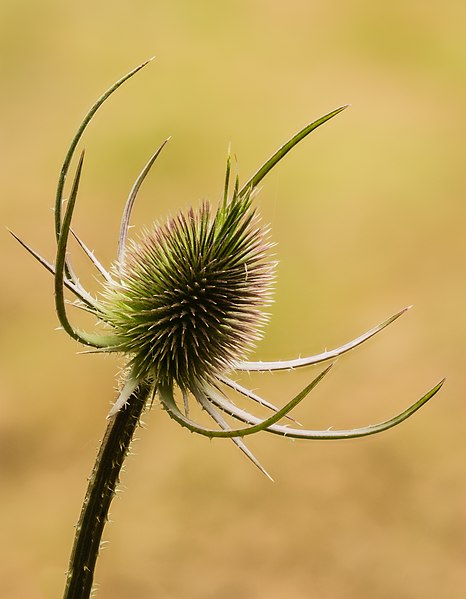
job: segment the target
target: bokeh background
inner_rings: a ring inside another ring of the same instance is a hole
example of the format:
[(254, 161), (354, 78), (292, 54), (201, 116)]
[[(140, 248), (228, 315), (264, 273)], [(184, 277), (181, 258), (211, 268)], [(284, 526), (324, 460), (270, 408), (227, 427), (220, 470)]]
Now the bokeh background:
[[(1, 221), (51, 259), (54, 249), (52, 210), (55, 184), (65, 149), (83, 113), (105, 88), (131, 68), (154, 54), (158, 58), (111, 99), (85, 135), (87, 155), (76, 228), (107, 266), (114, 257), (121, 210), (129, 188), (151, 152), (168, 134), (173, 137), (142, 191), (133, 223), (151, 223), (207, 198), (215, 202), (221, 195), (227, 146), (231, 142), (243, 181), (282, 143), (307, 122), (346, 102), (353, 106), (303, 142), (266, 180), (258, 200), (264, 220), (271, 223), (281, 265), (270, 325), (255, 355), (262, 359), (289, 358), (341, 345), (409, 303), (416, 307), (377, 338), (340, 360), (331, 375), (297, 411), (297, 418), (311, 428), (352, 427), (391, 417), (446, 375), (444, 390), (409, 422), (380, 436), (345, 442), (294, 442), (262, 434), (248, 443), (277, 480), (272, 485), (228, 441), (209, 441), (180, 428), (157, 406), (146, 415), (123, 476), (97, 572), (98, 598), (203, 598), (436, 599), (465, 597), (466, 495), (465, 269), (466, 7), (462, 0), (369, 2), (365, 0), (211, 1), (109, 1), (3, 0), (0, 5), (1, 92), (0, 97)], [(51, 279), (4, 231), (0, 232), (1, 265), (0, 456), (1, 597), (12, 599), (60, 597), (76, 521), (121, 364), (111, 357), (76, 354), (81, 348), (56, 329)], [(244, 378), (246, 383), (281, 404), (316, 375), (314, 370)], [(98, 287), (87, 261), (75, 258), (83, 280), (92, 290)]]

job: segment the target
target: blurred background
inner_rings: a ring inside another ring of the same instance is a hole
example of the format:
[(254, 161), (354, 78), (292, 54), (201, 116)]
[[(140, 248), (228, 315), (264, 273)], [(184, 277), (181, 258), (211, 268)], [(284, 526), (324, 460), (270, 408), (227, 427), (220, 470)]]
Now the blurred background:
[[(279, 146), (306, 123), (347, 102), (353, 105), (302, 143), (265, 181), (258, 202), (264, 220), (271, 223), (280, 265), (271, 321), (255, 355), (256, 359), (283, 359), (322, 351), (348, 341), (408, 304), (415, 308), (373, 340), (340, 360), (332, 373), (298, 409), (296, 417), (309, 428), (347, 428), (390, 418), (446, 376), (447, 384), (435, 399), (406, 423), (377, 437), (343, 442), (296, 442), (262, 434), (247, 443), (276, 479), (272, 484), (228, 441), (209, 441), (178, 427), (157, 405), (147, 414), (122, 477), (121, 491), (113, 506), (96, 577), (100, 598), (223, 598), (280, 597), (332, 599), (463, 598), (466, 585), (465, 370), (464, 366), (466, 277), (465, 272), (466, 7), (463, 1), (271, 1), (71, 2), (3, 0), (0, 5), (1, 92), (0, 97), (1, 214), (0, 377), (0, 525), (3, 549), (0, 565), (0, 594), (11, 599), (61, 597), (74, 529), (121, 365), (117, 359), (96, 355), (77, 355), (81, 348), (57, 328), (51, 277), (6, 233), (6, 225), (51, 260), (54, 252), (53, 203), (56, 182), (67, 145), (88, 107), (113, 81), (153, 54), (158, 57), (110, 100), (87, 131), (83, 144), (88, 149), (75, 227), (106, 266), (114, 259), (121, 211), (132, 182), (155, 147), (169, 135), (173, 136), (142, 191), (133, 219), (136, 226), (162, 219), (205, 199), (215, 202), (221, 197), (227, 148), (230, 141), (243, 182)], [(317, 369), (239, 379), (280, 405), (315, 376)], [(98, 290), (93, 270), (78, 254), (75, 261), (87, 287)]]

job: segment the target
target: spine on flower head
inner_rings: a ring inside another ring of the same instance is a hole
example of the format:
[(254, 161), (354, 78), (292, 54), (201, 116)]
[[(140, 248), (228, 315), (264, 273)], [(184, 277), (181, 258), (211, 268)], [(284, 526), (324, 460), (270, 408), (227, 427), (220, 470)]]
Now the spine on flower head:
[(124, 263), (114, 265), (114, 283), (106, 286), (104, 293), (105, 320), (119, 340), (119, 349), (131, 357), (131, 364), (137, 379), (150, 378), (157, 384), (175, 384), (190, 390), (198, 382), (210, 380), (214, 376), (230, 369), (236, 361), (241, 360), (259, 337), (266, 317), (262, 309), (270, 303), (275, 264), (270, 255), (269, 229), (264, 227), (251, 204), (252, 192), (240, 196), (236, 188), (230, 200), (222, 202), (215, 213), (207, 202), (166, 222), (145, 230), (139, 239), (130, 241), (126, 250)]

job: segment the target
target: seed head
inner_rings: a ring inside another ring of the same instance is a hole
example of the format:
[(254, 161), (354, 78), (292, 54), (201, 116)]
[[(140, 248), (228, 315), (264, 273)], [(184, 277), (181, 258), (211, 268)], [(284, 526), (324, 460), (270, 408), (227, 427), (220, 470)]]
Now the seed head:
[(104, 293), (105, 319), (119, 340), (119, 350), (132, 357), (131, 364), (138, 378), (150, 378), (159, 384), (177, 384), (184, 389), (192, 388), (196, 383), (210, 381), (216, 375), (232, 368), (258, 340), (266, 317), (262, 310), (270, 301), (275, 263), (270, 257), (271, 244), (268, 240), (268, 229), (261, 225), (255, 211), (251, 206), (251, 192), (242, 197), (236, 194), (230, 202), (222, 204), (213, 215), (208, 203), (145, 231), (139, 240), (129, 243), (124, 264), (115, 266), (114, 273), (117, 282), (108, 286)]

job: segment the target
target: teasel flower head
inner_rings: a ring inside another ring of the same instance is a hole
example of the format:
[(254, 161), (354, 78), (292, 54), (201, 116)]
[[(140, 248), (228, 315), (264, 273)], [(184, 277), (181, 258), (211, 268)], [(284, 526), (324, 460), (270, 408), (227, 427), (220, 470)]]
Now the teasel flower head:
[[(123, 212), (116, 261), (106, 270), (71, 227), (83, 164), (84, 152), (80, 156), (64, 214), (62, 210), (65, 181), (82, 134), (100, 106), (128, 79), (143, 67), (144, 63), (115, 83), (92, 107), (82, 122), (70, 145), (59, 178), (55, 205), (56, 261), (52, 264), (14, 235), (17, 240), (54, 276), (56, 312), (63, 329), (74, 339), (96, 351), (121, 353), (126, 359), (126, 377), (109, 417), (114, 418), (139, 386), (152, 387), (152, 400), (157, 396), (170, 417), (191, 431), (210, 437), (230, 438), (265, 474), (269, 475), (245, 445), (243, 438), (261, 431), (292, 438), (329, 440), (356, 438), (379, 433), (403, 422), (435, 395), (442, 385), (441, 381), (402, 412), (381, 423), (348, 430), (322, 430), (302, 429), (290, 416), (291, 410), (304, 399), (329, 371), (335, 359), (370, 339), (406, 312), (407, 307), (361, 335), (337, 348), (311, 356), (282, 361), (260, 362), (247, 361), (249, 351), (261, 336), (266, 318), (264, 310), (270, 303), (275, 267), (268, 227), (262, 225), (253, 204), (260, 182), (286, 154), (313, 131), (347, 107), (340, 107), (306, 126), (276, 151), (243, 186), (237, 180), (230, 186), (230, 161), (228, 157), (223, 197), (217, 209), (207, 203), (146, 229), (137, 237), (128, 241), (128, 230), (133, 205), (141, 185), (168, 140), (163, 143), (152, 156), (133, 185)], [(311, 380), (304, 389), (280, 408), (238, 383), (234, 377), (236, 372), (270, 372), (311, 366), (326, 362), (331, 364)], [(69, 235), (75, 237), (102, 277), (102, 291), (96, 298), (80, 284), (67, 255)], [(76, 304), (94, 315), (101, 324), (97, 333), (83, 332), (71, 324), (66, 307), (65, 287), (75, 296)], [(229, 394), (238, 394), (267, 408), (272, 416), (260, 418), (235, 404)], [(209, 428), (189, 418), (189, 403), (196, 401), (216, 423), (215, 428)], [(280, 423), (285, 417), (292, 421), (292, 425)], [(179, 392), (183, 400), (181, 407), (176, 398)]]
[(215, 212), (207, 202), (198, 209), (182, 213), (166, 222), (144, 230), (140, 238), (129, 243), (121, 263), (117, 263), (112, 272), (114, 282), (108, 284), (103, 294), (104, 318), (118, 340), (118, 350), (131, 357), (129, 364), (136, 379), (152, 379), (156, 386), (177, 385), (183, 392), (214, 381), (216, 376), (233, 369), (236, 362), (246, 355), (260, 337), (265, 319), (263, 308), (270, 302), (275, 263), (270, 256), (269, 230), (261, 224), (252, 203), (251, 191), (241, 196), (236, 188), (230, 201), (226, 196)]

